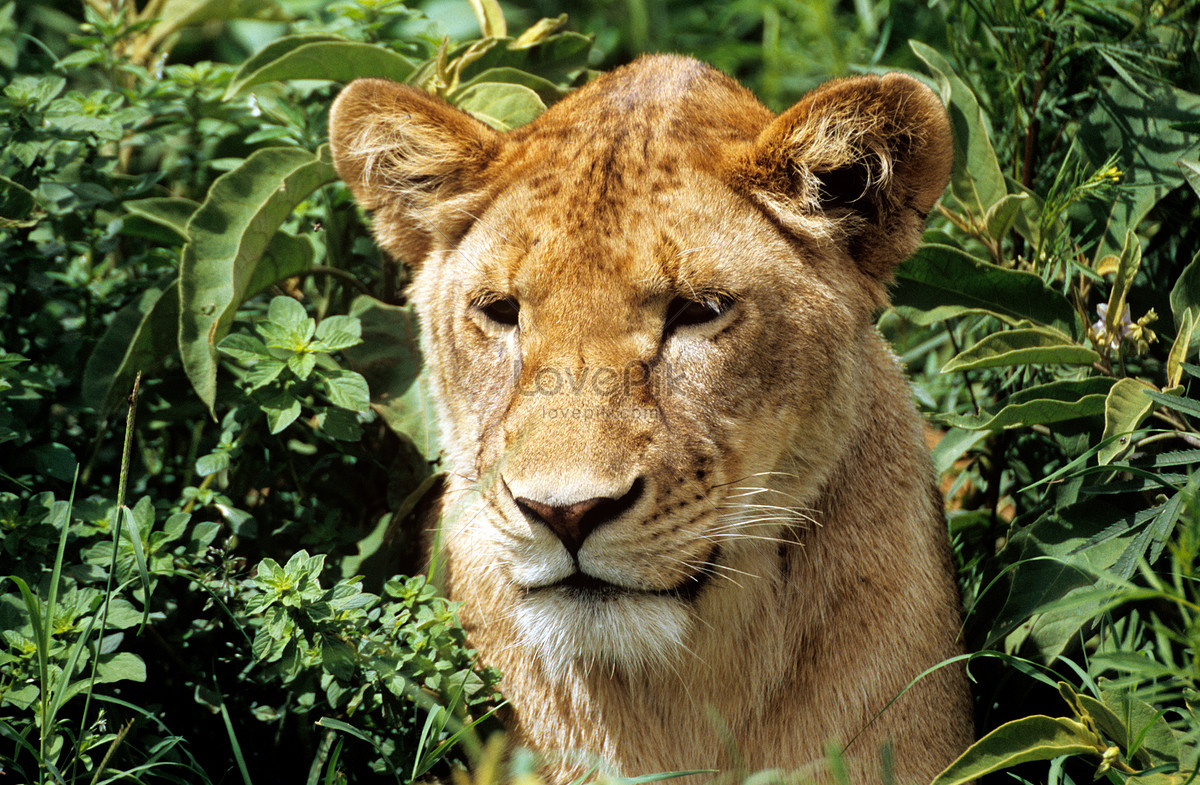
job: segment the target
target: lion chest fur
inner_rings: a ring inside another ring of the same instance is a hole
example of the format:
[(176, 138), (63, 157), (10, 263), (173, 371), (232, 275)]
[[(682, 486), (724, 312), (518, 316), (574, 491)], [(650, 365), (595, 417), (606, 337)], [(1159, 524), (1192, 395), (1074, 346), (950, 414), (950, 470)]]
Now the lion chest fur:
[(924, 221), (950, 176), (949, 128), (941, 105), (924, 86), (899, 74), (830, 82), (778, 117), (719, 72), (685, 58), (654, 56), (613, 72), (566, 98), (529, 126), (501, 134), (420, 91), (378, 80), (356, 81), (341, 94), (331, 113), (331, 140), (339, 172), (374, 218), (382, 247), (414, 268), (413, 289), (437, 396), (449, 472), (442, 537), (450, 596), (463, 602), (462, 623), (484, 660), (502, 669), (514, 740), (547, 753), (548, 772), (565, 782), (589, 755), (623, 775), (701, 768), (797, 768), (819, 761), (829, 742), (843, 743), (859, 777), (872, 779), (881, 745), (891, 743), (900, 780), (928, 780), (967, 745), (971, 710), (962, 671), (944, 667), (888, 705), (917, 674), (958, 652), (959, 613), (942, 516), (908, 388), (872, 322), (894, 267), (916, 248)]

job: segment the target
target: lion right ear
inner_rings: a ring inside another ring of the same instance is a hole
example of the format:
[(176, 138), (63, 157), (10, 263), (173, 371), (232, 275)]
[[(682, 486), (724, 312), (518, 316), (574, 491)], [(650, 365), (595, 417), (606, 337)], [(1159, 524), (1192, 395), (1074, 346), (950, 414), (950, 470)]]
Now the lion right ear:
[(478, 202), (487, 195), (485, 170), (503, 148), (503, 136), (473, 117), (416, 88), (381, 79), (362, 79), (352, 82), (338, 96), (330, 111), (329, 135), (335, 168), (362, 207), (375, 215), (374, 229), (378, 242), (390, 255), (407, 264), (419, 263), (435, 241), (453, 241), (471, 224)]

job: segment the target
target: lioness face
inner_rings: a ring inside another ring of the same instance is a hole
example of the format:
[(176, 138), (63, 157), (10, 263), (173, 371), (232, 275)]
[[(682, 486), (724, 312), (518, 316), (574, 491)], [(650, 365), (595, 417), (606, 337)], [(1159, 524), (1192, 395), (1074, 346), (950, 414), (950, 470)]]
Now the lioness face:
[[(551, 178), (514, 184), (489, 207), (458, 244), (424, 265), (414, 290), (420, 312), (439, 316), (426, 322), (428, 345), (447, 408), (445, 419), (455, 467), (468, 472), (480, 499), (449, 533), (488, 549), (520, 595), (516, 622), (547, 659), (561, 664), (573, 658), (630, 664), (671, 655), (686, 639), (695, 606), (704, 592), (738, 585), (750, 553), (771, 554), (801, 521), (772, 507), (783, 490), (802, 504), (822, 479), (851, 410), (853, 370), (827, 350), (832, 336), (854, 342), (868, 326), (870, 300), (826, 258), (796, 247), (751, 204), (705, 173), (651, 170), (633, 186), (603, 197), (619, 204), (611, 220), (571, 225), (528, 205), (545, 203), (538, 190), (570, 190), (590, 164), (585, 153), (574, 167), (551, 167)], [(581, 213), (602, 215), (604, 205), (580, 203)]]
[(943, 110), (929, 92), (906, 77), (852, 79), (816, 93), (777, 119), (728, 78), (691, 60), (667, 59), (618, 72), (570, 96), (528, 127), (501, 135), (416, 90), (376, 81), (355, 84), (339, 97), (331, 122), (335, 161), (361, 203), (376, 212), (376, 232), (385, 248), (418, 264), (413, 290), (438, 397), (451, 475), (444, 543), (506, 586), (517, 633), (552, 672), (577, 663), (636, 668), (677, 658), (696, 629), (731, 596), (778, 567), (779, 546), (803, 537), (805, 512), (867, 411), (858, 396), (872, 381), (856, 360), (891, 267), (914, 250), (923, 217), (944, 187), (949, 157)]

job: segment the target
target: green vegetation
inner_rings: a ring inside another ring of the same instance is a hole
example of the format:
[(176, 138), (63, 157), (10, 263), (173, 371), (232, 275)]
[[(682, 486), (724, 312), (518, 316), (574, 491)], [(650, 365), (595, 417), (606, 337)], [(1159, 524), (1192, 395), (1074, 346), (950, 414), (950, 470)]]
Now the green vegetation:
[[(502, 129), (526, 122), (588, 75), (648, 48), (689, 52), (729, 70), (781, 109), (820, 79), (860, 69), (907, 68), (927, 78), (949, 105), (960, 152), (951, 187), (918, 255), (902, 267), (882, 327), (909, 368), (933, 425), (964, 597), (981, 741), (937, 782), (1180, 783), (1195, 776), (1200, 743), (1200, 358), (1200, 4), (1194, 0), (943, 0), (931, 2), (587, 0), (566, 8), (538, 0), (491, 3), (429, 4), (430, 19), (394, 0), (162, 0), (60, 4), (27, 0), (0, 4), (0, 653), (0, 768), (17, 782), (412, 782), (472, 761), (475, 783), (502, 780), (492, 733), (498, 674), (478, 667), (447, 604), (419, 576), (417, 532), (438, 489), (436, 453), (403, 269), (382, 258), (328, 162), (324, 116), (341, 82), (363, 75), (418, 83)], [(530, 778), (530, 759), (518, 757), (514, 777)]]

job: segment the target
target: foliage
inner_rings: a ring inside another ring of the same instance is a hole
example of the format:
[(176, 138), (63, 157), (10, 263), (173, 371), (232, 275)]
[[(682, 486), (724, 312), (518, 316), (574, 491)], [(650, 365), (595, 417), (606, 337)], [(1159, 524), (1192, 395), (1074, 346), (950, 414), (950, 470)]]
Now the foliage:
[[(47, 0), (0, 3), (0, 544), (0, 767), (25, 781), (417, 781), (472, 759), (477, 783), (504, 780), (498, 745), (481, 743), (476, 729), (496, 704), (497, 673), (477, 668), (448, 605), (419, 577), (418, 544), (409, 539), (438, 488), (438, 446), (403, 268), (382, 259), (328, 161), (325, 113), (340, 83), (362, 75), (404, 80), (439, 94), (499, 129), (522, 125), (587, 77), (587, 66), (612, 65), (649, 48), (693, 53), (740, 77), (779, 110), (824, 76), (902, 66), (924, 75), (948, 103), (959, 153), (952, 184), (920, 252), (902, 267), (882, 327), (915, 377), (918, 397), (933, 424), (964, 596), (982, 739), (937, 781), (1183, 783), (1197, 770), (1200, 516), (1200, 41), (1197, 0), (1018, 0), (693, 2), (586, 0), (570, 10), (579, 33), (565, 32), (560, 6), (529, 0), (459, 3), (441, 28), (483, 30), (483, 37), (456, 43), (398, 0), (87, 1), (76, 19)], [(515, 758), (511, 778), (534, 781), (532, 759)]]
[[(946, 55), (915, 41), (912, 47), (949, 107), (960, 157), (928, 243), (898, 271), (895, 315), (884, 320), (909, 364), (926, 370), (918, 391), (942, 434), (934, 459), (944, 469), (968, 615), (968, 646), (1007, 656), (974, 660), (983, 739), (936, 781), (944, 785), (1019, 766), (1022, 776), (1052, 781), (1181, 782), (1195, 775), (1200, 727), (1192, 707), (1196, 684), (1196, 540), (1200, 527), (1200, 368), (1195, 361), (1200, 311), (1200, 192), (1187, 177), (1200, 151), (1196, 5), (972, 2), (961, 8), (968, 33), (954, 36)], [(1012, 669), (1020, 662), (1045, 670), (1034, 681)], [(1065, 698), (1070, 717), (1043, 716), (1064, 711), (1049, 689)], [(1052, 760), (1048, 775), (1030, 762)]]
[[(414, 325), (402, 304), (403, 271), (381, 258), (329, 163), (325, 113), (341, 81), (379, 75), (427, 87), (500, 128), (528, 122), (583, 74), (588, 39), (550, 23), (508, 38), (502, 20), (484, 13), (485, 37), (457, 44), (422, 33), (420, 14), (392, 0), (308, 4), (168, 2), (85, 4), (77, 21), (45, 2), (0, 5), (0, 151), (0, 401), (3, 649), (0, 656), (0, 764), (6, 774), (32, 782), (162, 781), (412, 779), (446, 772), (449, 762), (481, 747), (474, 730), (496, 704), (496, 672), (479, 668), (448, 605), (422, 578), (387, 577), (420, 564), (402, 537), (436, 483), (433, 445), (412, 430), (393, 432), (371, 407), (367, 377), (412, 385), (420, 357), (378, 356), (360, 340), (377, 334), (384, 313), (393, 344), (415, 346)], [(125, 414), (125, 439), (108, 432)]]

